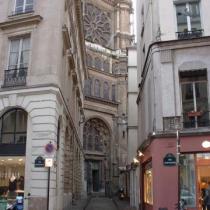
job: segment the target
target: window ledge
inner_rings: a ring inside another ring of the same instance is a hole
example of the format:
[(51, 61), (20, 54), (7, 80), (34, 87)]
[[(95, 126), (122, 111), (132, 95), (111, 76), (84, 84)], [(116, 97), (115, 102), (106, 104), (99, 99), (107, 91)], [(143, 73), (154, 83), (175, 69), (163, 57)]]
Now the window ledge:
[(32, 11), (19, 13), (15, 13), (8, 15), (8, 19), (12, 20), (10, 19), (16, 19), (32, 16), (34, 13), (33, 9)]
[(43, 18), (39, 15), (35, 15), (29, 16), (29, 14), (21, 15), (20, 18), (16, 18), (3, 22), (0, 23), (0, 29), (5, 30), (12, 28), (18, 27), (22, 26), (31, 25), (37, 24), (42, 21)]

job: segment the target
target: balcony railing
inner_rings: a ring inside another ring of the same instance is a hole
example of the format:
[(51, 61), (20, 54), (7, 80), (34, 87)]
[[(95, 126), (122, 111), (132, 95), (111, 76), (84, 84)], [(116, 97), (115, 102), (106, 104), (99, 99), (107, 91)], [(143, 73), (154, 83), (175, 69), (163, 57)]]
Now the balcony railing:
[(4, 83), (3, 87), (9, 87), (22, 86), (26, 85), (27, 68), (21, 68), (17, 69), (13, 69), (5, 70), (5, 74)]
[(195, 111), (191, 112), (183, 113), (183, 128), (194, 128), (205, 127), (209, 127), (210, 125), (210, 111)]
[(178, 39), (187, 39), (198, 38), (202, 36), (203, 32), (202, 28), (201, 30), (197, 30), (182, 32), (176, 32), (178, 37)]

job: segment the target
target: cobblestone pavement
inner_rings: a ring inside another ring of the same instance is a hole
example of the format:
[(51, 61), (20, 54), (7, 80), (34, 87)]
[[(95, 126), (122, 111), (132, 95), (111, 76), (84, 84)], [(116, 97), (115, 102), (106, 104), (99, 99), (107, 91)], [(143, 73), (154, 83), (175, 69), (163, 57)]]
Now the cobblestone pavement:
[(116, 206), (112, 200), (112, 199), (105, 197), (93, 197), (90, 201), (86, 209), (84, 210), (119, 210), (116, 207)]

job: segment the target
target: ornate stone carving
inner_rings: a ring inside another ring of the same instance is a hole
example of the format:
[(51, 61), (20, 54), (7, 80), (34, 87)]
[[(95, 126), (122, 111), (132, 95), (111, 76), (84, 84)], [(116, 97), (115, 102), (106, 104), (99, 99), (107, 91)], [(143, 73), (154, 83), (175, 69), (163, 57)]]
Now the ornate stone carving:
[(109, 151), (110, 141), (110, 133), (108, 128), (105, 123), (102, 120), (95, 118), (89, 120), (85, 123), (83, 135), (83, 146), (85, 150), (103, 152), (107, 152)]
[(110, 14), (107, 12), (103, 11), (97, 7), (92, 4), (88, 3), (87, 3), (85, 7), (84, 25), (85, 31), (85, 39), (91, 42), (99, 44), (105, 46), (109, 46), (110, 42), (111, 34), (111, 25)]

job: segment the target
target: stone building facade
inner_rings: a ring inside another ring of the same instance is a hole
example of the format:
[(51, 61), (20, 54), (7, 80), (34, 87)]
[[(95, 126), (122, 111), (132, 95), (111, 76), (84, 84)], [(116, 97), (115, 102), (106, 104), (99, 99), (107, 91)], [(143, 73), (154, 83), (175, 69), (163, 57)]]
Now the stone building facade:
[[(83, 190), (83, 174), (82, 170), (84, 159), (81, 130), (79, 123), (80, 119), (83, 114), (83, 93), (84, 81), (87, 77), (87, 71), (85, 61), (85, 44), (83, 30), (81, 0), (66, 0), (44, 1), (40, 0), (34, 1), (0, 0), (0, 91), (0, 120), (1, 124), (0, 151), (0, 191), (1, 195), (7, 194), (8, 201), (13, 201), (15, 192), (24, 193), (24, 210), (47, 209), (47, 204), (51, 210), (69, 209), (73, 199), (81, 198)], [(42, 159), (48, 157), (53, 158), (54, 165), (50, 170), (50, 188), (49, 192), (50, 198), (48, 203), (47, 197), (48, 170), (44, 167), (36, 167), (35, 162), (38, 157)], [(49, 143), (51, 150), (47, 150)]]
[(123, 1), (107, 0), (94, 1), (92, 0), (86, 0), (83, 5), (84, 17), (84, 27), (86, 43), (87, 63), (89, 75), (89, 79), (85, 83), (85, 90), (84, 88), (85, 100), (84, 104), (86, 120), (82, 125), (84, 131), (83, 138), (83, 147), (85, 151), (85, 180), (88, 193), (95, 192), (104, 192), (109, 195), (117, 191), (120, 185), (128, 190), (126, 166), (127, 164), (127, 64), (126, 47), (130, 45), (133, 39), (130, 30), (130, 15), (132, 12), (132, 4), (130, 0)]
[[(190, 209), (202, 209), (199, 197), (205, 189), (209, 180), (209, 148), (205, 148), (204, 141), (210, 139), (209, 130), (209, 110), (210, 88), (209, 84), (210, 72), (210, 68), (209, 55), (210, 51), (209, 40), (210, 33), (209, 12), (210, 2), (207, 0), (175, 0), (169, 1), (165, 0), (157, 1), (143, 1), (137, 1), (138, 40), (138, 44), (137, 48), (138, 52), (137, 59), (139, 63), (138, 68), (138, 78), (139, 86), (138, 99), (139, 133), (138, 135), (139, 153), (138, 157), (141, 162), (140, 175), (142, 183), (139, 187), (140, 193), (140, 209), (174, 209), (174, 205), (179, 205), (179, 200), (184, 200), (185, 208)], [(173, 182), (173, 187), (168, 186)]]

